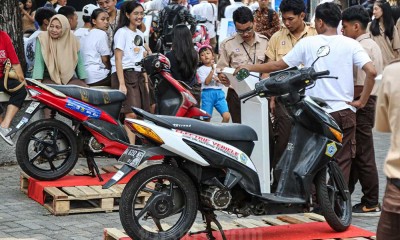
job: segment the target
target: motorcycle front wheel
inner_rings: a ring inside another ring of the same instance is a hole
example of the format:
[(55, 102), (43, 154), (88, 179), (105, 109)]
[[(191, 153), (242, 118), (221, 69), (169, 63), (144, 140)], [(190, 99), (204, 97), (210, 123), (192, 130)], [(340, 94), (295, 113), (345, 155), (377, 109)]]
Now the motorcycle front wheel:
[(16, 145), (16, 156), (18, 163), (22, 170), (30, 176), (38, 180), (42, 180), (46, 181), (59, 179), (64, 176), (72, 170), (76, 163), (78, 158), (78, 148), (76, 136), (71, 127), (60, 121), (53, 119), (44, 119), (32, 123), (25, 128), (20, 135)]
[(198, 196), (196, 188), (187, 174), (178, 168), (168, 165), (160, 164), (147, 167), (141, 170), (132, 177), (124, 189), (121, 197), (119, 213), (123, 227), (126, 232), (132, 239), (151, 240), (157, 239), (168, 240), (174, 240), (179, 239), (185, 235), (190, 229), (197, 215), (198, 203)]
[(326, 168), (322, 169), (317, 175), (315, 185), (316, 183), (317, 198), (323, 214), (327, 222), (331, 228), (338, 232), (344, 231), (351, 225), (352, 217), (352, 213), (351, 196), (347, 185), (344, 179), (343, 174), (336, 162), (331, 161)]

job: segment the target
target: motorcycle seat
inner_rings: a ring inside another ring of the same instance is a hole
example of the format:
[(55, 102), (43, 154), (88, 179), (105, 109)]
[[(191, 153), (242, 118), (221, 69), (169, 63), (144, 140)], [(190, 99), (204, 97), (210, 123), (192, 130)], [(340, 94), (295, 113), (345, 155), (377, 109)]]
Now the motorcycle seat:
[(213, 123), (205, 122), (194, 119), (180, 117), (166, 116), (157, 115), (157, 117), (162, 119), (173, 125), (174, 128), (196, 134), (209, 137), (217, 140), (224, 141), (254, 141), (258, 140), (257, 133), (250, 127), (246, 125), (241, 124), (229, 123)]
[(123, 93), (117, 90), (101, 89), (94, 89), (82, 87), (74, 85), (65, 85), (47, 84), (48, 86), (57, 90), (65, 94), (66, 95), (71, 97), (93, 105), (103, 105), (120, 102), (124, 101), (126, 97)]

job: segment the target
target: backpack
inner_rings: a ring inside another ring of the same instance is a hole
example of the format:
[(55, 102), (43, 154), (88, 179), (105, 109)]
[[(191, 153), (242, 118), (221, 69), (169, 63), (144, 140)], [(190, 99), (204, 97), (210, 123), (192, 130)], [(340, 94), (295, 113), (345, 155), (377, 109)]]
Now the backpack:
[(163, 43), (164, 45), (169, 47), (172, 45), (173, 31), (174, 27), (178, 24), (182, 23), (182, 22), (178, 13), (180, 12), (182, 8), (184, 8), (185, 7), (178, 5), (180, 6), (175, 7), (173, 6), (172, 8), (168, 7), (165, 8), (165, 12), (163, 24), (163, 29), (162, 33), (163, 39)]

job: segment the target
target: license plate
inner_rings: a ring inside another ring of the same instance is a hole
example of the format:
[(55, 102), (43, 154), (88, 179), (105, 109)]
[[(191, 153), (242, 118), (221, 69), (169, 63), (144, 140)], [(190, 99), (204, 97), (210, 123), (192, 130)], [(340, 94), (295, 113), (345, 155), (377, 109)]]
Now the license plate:
[(121, 156), (118, 161), (121, 162), (122, 162), (132, 167), (136, 168), (141, 162), (141, 161), (145, 155), (146, 152), (143, 150), (135, 148), (130, 148), (128, 147)]
[(29, 114), (30, 114), (38, 107), (40, 103), (38, 102), (31, 102), (30, 106), (27, 108), (25, 112)]

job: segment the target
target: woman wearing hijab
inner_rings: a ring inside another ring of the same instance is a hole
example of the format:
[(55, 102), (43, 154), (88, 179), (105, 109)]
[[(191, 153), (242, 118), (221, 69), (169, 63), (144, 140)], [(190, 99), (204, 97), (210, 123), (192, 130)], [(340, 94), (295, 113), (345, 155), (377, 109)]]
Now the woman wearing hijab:
[(50, 23), (47, 31), (39, 34), (36, 44), (35, 58), (33, 74), (34, 79), (42, 80), (43, 83), (50, 84), (58, 84), (63, 85), (72, 84), (87, 87), (84, 81), (87, 77), (83, 61), (79, 51), (80, 48), (79, 41), (70, 30), (70, 26), (67, 18), (63, 15), (57, 14), (50, 19)]

